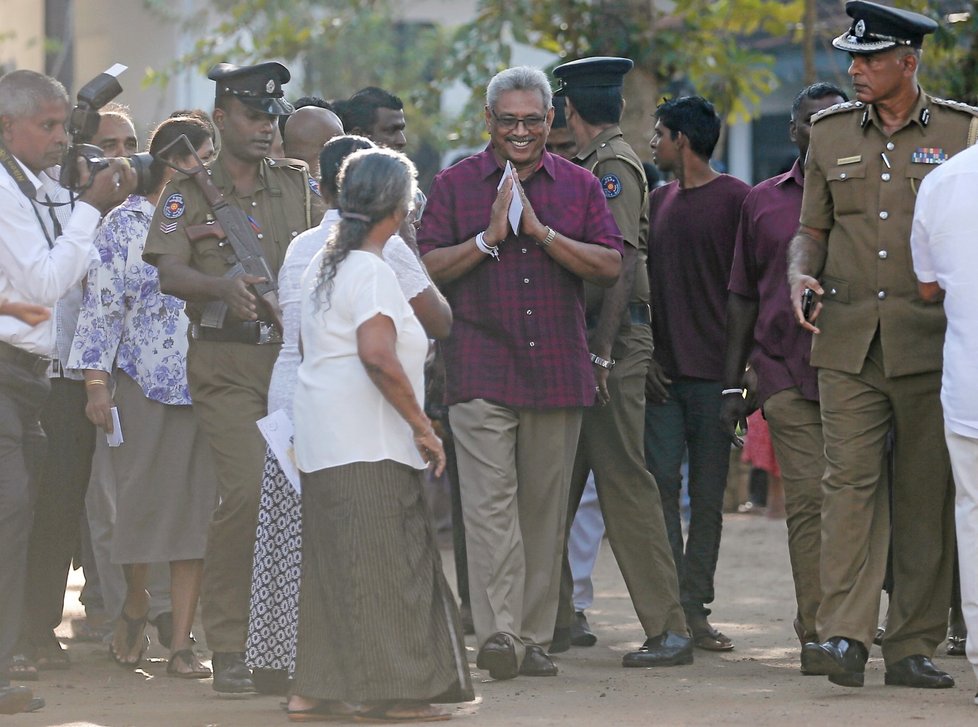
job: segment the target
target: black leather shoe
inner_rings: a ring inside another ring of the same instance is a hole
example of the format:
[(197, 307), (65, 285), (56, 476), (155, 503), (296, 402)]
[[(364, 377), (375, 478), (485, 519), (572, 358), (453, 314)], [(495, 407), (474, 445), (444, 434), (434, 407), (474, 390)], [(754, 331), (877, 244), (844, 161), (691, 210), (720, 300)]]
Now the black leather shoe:
[(0, 714), (17, 714), (25, 711), (32, 701), (33, 693), (31, 689), (27, 687), (16, 685), (9, 685), (0, 688)]
[(558, 668), (553, 661), (544, 651), (540, 646), (534, 644), (530, 644), (526, 646), (524, 659), (519, 669), (519, 674), (524, 676), (545, 677), (556, 676), (558, 672)]
[(586, 615), (582, 612), (576, 612), (573, 623), (570, 628), (570, 644), (574, 646), (583, 647), (589, 647), (595, 645), (597, 641), (597, 637), (592, 631), (587, 620)]
[(862, 687), (864, 683), (865, 664), (868, 658), (868, 652), (861, 642), (843, 637), (835, 636), (822, 643), (812, 642), (806, 643), (802, 649), (801, 659), (803, 672), (813, 675), (826, 675), (833, 684), (852, 687)]
[(937, 668), (929, 657), (922, 655), (911, 655), (900, 660), (886, 668), (884, 679), (885, 685), (903, 686), (917, 688), (937, 689), (954, 687), (955, 683), (951, 675)]
[(478, 653), (476, 663), (478, 668), (488, 670), (491, 677), (497, 680), (503, 680), (515, 678), (519, 674), (519, 670), (513, 637), (503, 632), (497, 632), (489, 637)]
[(552, 654), (561, 653), (568, 651), (571, 645), (571, 629), (566, 627), (555, 627), (553, 637), (548, 651)]
[(626, 653), (623, 657), (622, 662), (623, 667), (651, 667), (689, 665), (693, 663), (693, 640), (688, 636), (669, 631), (654, 637), (648, 638), (638, 651)]
[(213, 677), (213, 689), (217, 692), (230, 695), (254, 693), (256, 690), (252, 678), (251, 672), (244, 660), (244, 654), (240, 652), (214, 652), (212, 657)]

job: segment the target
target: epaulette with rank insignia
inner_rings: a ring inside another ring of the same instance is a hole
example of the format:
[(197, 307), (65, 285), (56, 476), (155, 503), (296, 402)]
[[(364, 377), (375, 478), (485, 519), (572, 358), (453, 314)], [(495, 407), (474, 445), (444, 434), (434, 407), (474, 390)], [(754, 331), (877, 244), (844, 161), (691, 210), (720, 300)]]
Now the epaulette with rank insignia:
[(933, 103), (942, 106), (966, 113), (978, 118), (978, 107), (973, 106), (962, 102), (934, 97), (931, 98)]
[(302, 160), (294, 158), (268, 158), (269, 166), (278, 167), (282, 167), (284, 166), (304, 170), (308, 172), (308, 164)]
[(819, 120), (828, 116), (850, 111), (863, 110), (864, 104), (858, 101), (846, 101), (831, 106), (816, 113), (811, 118), (811, 124)]

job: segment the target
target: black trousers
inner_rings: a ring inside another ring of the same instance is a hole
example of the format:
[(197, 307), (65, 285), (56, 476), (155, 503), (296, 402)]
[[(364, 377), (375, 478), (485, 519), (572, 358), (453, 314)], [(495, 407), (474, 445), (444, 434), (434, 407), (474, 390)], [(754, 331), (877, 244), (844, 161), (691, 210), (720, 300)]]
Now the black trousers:
[(78, 548), (79, 529), (91, 468), (96, 429), (85, 416), (86, 393), (83, 382), (60, 378), (51, 379), (51, 393), (41, 412), (41, 424), (48, 440), (48, 453), (39, 477), (34, 508), (34, 523), (30, 538), (26, 595), (27, 617), (23, 626), (26, 648), (32, 643), (44, 644), (62, 619), (67, 578), (72, 559)]
[(0, 687), (6, 684), (5, 674), (14, 653), (23, 621), (29, 538), (32, 523), (31, 494), (44, 451), (44, 435), (39, 422), (40, 412), (49, 390), (48, 380), (44, 374), (35, 374), (15, 364), (0, 361)]

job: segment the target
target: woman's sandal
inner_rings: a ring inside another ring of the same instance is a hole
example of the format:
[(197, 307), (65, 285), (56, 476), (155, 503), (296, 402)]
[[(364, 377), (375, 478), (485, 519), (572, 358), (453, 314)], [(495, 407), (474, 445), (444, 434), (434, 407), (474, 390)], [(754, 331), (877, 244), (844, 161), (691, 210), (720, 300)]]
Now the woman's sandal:
[(404, 723), (438, 721), (443, 721), (451, 719), (452, 713), (428, 703), (418, 702), (388, 702), (358, 713), (354, 717), (354, 721), (365, 723)]
[(138, 643), (142, 642), (139, 652), (135, 661), (131, 662), (125, 660), (114, 650), (114, 637), (109, 646), (109, 652), (115, 662), (123, 667), (133, 669), (138, 667), (150, 642), (149, 638), (145, 633), (148, 618), (146, 614), (139, 618), (133, 618), (127, 615), (123, 607), (120, 618), (125, 623), (126, 633), (126, 653), (130, 655)]
[(313, 707), (305, 709), (288, 709), (286, 704), (286, 713), (289, 721), (301, 723), (314, 722), (342, 721), (346, 722), (354, 719), (360, 712), (360, 706), (345, 702), (328, 700), (321, 702)]
[(12, 658), (6, 674), (9, 681), (38, 681), (39, 677), (38, 669), (35, 663), (23, 653), (15, 654)]
[[(184, 679), (202, 679), (212, 677), (212, 670), (200, 664), (192, 650), (187, 648), (172, 653), (168, 662), (166, 671), (169, 676)], [(181, 671), (176, 668), (175, 664), (176, 660), (182, 661), (189, 669), (189, 671)]]

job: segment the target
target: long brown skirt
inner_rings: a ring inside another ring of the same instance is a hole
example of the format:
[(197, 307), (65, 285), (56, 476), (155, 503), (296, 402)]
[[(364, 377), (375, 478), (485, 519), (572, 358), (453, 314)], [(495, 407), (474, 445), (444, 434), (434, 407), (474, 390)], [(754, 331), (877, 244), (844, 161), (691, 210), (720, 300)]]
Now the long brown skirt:
[(460, 702), (474, 699), (456, 604), (446, 581), (422, 491), (421, 473), (400, 463), (384, 461), (373, 463), (355, 463), (302, 475), (303, 551), (294, 693), (311, 698), (360, 702), (392, 700), (419, 700), (431, 702)]
[(200, 559), (204, 557), (211, 514), (217, 504), (216, 483), (212, 453), (205, 439), (200, 436), (192, 407), (167, 405), (146, 398), (141, 387), (125, 373), (117, 370), (114, 398), (119, 410), (124, 442), (120, 447), (109, 449), (116, 480), (116, 518), (112, 536), (111, 559), (112, 563), (150, 563)]

